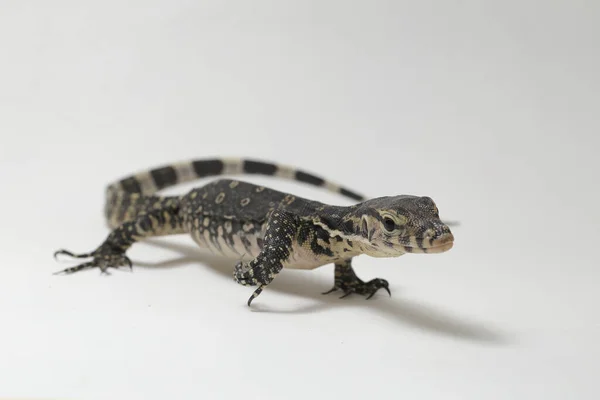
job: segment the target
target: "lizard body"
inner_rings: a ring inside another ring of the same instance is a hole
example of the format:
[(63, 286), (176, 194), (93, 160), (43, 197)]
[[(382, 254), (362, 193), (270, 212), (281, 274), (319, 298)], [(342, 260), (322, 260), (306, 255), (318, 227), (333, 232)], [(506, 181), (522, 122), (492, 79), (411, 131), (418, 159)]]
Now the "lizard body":
[[(454, 238), (447, 225), (440, 220), (436, 206), (431, 198), (406, 195), (365, 199), (359, 194), (306, 172), (289, 167), (253, 160), (231, 159), (214, 159), (184, 162), (157, 168), (127, 177), (107, 186), (104, 214), (111, 231), (105, 241), (93, 252), (81, 254), (59, 249), (55, 254), (65, 254), (78, 258), (92, 258), (88, 261), (60, 272), (69, 273), (98, 266), (104, 273), (108, 268), (132, 264), (125, 254), (132, 244), (145, 238), (177, 234), (189, 234), (197, 244), (217, 254), (238, 259), (233, 275), (237, 283), (258, 287), (248, 301), (248, 306), (283, 268), (312, 269), (331, 263), (335, 264), (334, 287), (329, 291), (342, 290), (345, 296), (354, 293), (365, 295), (369, 298), (382, 288), (389, 292), (387, 280), (377, 278), (363, 283), (352, 270), (351, 258), (363, 254), (378, 257), (395, 257), (408, 253), (440, 253), (452, 248)], [(334, 206), (234, 179), (218, 179), (180, 196), (159, 196), (155, 192), (175, 185), (210, 176), (256, 174), (279, 176), (322, 187), (360, 202), (350, 206)]]

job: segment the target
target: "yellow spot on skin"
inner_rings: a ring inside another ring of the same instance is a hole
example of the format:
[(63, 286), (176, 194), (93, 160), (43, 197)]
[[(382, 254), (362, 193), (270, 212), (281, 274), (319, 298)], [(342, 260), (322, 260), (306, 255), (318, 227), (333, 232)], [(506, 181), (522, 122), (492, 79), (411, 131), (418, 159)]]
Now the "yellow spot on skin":
[(250, 198), (245, 198), (243, 199), (242, 199), (240, 203), (242, 205), (240, 206), (245, 206), (249, 204), (250, 202)]
[(203, 224), (206, 228), (207, 227), (210, 225), (210, 219), (208, 218), (204, 218), (203, 220)]
[(224, 224), (225, 229), (227, 233), (231, 233), (232, 231), (232, 225), (231, 221), (226, 221)]
[(256, 188), (256, 192), (258, 193), (264, 191), (265, 189), (265, 187), (261, 186), (260, 186)]
[(232, 181), (229, 185), (229, 187), (233, 189), (234, 188), (238, 186), (239, 184), (239, 182), (237, 181)]
[(204, 192), (202, 198), (202, 199), (206, 199), (208, 195), (208, 193), (206, 192)]
[(220, 192), (222, 193), (219, 193), (215, 200), (215, 203), (218, 204), (222, 203), (225, 197), (225, 193), (224, 192)]
[(192, 192), (190, 196), (191, 199), (195, 199), (197, 197), (198, 193), (196, 192)]

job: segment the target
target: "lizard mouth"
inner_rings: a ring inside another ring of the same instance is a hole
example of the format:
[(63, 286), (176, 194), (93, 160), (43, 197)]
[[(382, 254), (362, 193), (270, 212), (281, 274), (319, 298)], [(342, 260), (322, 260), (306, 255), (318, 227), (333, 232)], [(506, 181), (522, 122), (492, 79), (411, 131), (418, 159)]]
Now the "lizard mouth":
[(421, 249), (423, 253), (440, 253), (445, 252), (449, 250), (453, 247), (453, 241), (451, 241), (444, 243), (435, 245), (431, 247)]
[(452, 234), (450, 233), (441, 236), (431, 241), (430, 243), (426, 245), (427, 240), (419, 241), (421, 245), (405, 244), (403, 246), (407, 253), (425, 253), (429, 254), (445, 252), (449, 250), (453, 247), (454, 238)]

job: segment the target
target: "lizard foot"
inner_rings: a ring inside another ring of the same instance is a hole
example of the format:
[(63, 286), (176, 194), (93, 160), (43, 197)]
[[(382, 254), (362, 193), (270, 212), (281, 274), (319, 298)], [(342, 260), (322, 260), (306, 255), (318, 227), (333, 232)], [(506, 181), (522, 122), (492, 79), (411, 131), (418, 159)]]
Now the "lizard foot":
[(67, 250), (59, 250), (54, 253), (55, 258), (60, 254), (69, 256), (75, 258), (92, 258), (92, 260), (54, 273), (55, 274), (70, 274), (81, 270), (93, 268), (99, 268), (102, 273), (107, 273), (108, 268), (116, 268), (127, 265), (132, 270), (132, 261), (125, 255), (123, 251), (106, 245), (102, 245), (96, 250), (90, 253), (75, 254)]
[[(268, 281), (261, 281), (261, 272), (251, 266), (249, 263), (239, 262), (234, 266), (234, 272), (233, 276), (235, 281), (240, 284), (246, 286), (259, 286), (253, 293), (246, 303), (250, 307), (253, 300), (260, 295), (264, 288), (268, 283)], [(256, 270), (256, 276), (254, 275)]]
[(354, 280), (336, 280), (333, 288), (322, 294), (328, 294), (338, 290), (340, 290), (345, 294), (339, 298), (344, 298), (354, 293), (360, 295), (367, 296), (366, 299), (371, 299), (379, 289), (385, 289), (391, 297), (389, 285), (386, 280), (380, 278), (376, 278), (366, 282), (364, 282), (357, 278)]
[(234, 270), (233, 276), (235, 281), (239, 284), (246, 286), (255, 286), (259, 284), (259, 283), (254, 274), (255, 269), (248, 264), (250, 263), (240, 262), (235, 265)]

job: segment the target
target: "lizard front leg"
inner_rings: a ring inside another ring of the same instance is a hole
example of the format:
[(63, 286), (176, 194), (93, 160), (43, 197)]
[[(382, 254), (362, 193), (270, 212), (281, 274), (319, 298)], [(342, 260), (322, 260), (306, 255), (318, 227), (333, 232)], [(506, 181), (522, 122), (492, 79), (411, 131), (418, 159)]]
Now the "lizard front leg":
[(182, 220), (177, 211), (170, 209), (156, 210), (138, 215), (135, 219), (121, 224), (109, 234), (105, 241), (95, 250), (89, 253), (75, 254), (67, 250), (59, 250), (55, 252), (55, 257), (60, 254), (67, 255), (76, 258), (93, 258), (89, 261), (57, 272), (57, 274), (62, 273), (68, 274), (91, 268), (99, 268), (103, 273), (107, 272), (108, 268), (117, 268), (121, 266), (128, 265), (131, 269), (132, 265), (130, 260), (125, 254), (132, 244), (145, 238), (156, 236), (160, 236), (180, 233), (184, 232)]
[(292, 252), (292, 248), (300, 222), (297, 216), (289, 212), (281, 210), (276, 210), (270, 214), (265, 231), (262, 250), (254, 259), (249, 262), (241, 262), (236, 265), (234, 269), (234, 280), (238, 283), (247, 286), (259, 286), (254, 292), (247, 302), (248, 306), (262, 292), (263, 288), (269, 284), (282, 269), (284, 263), (289, 259)]
[(353, 293), (367, 296), (369, 300), (379, 289), (383, 288), (391, 295), (388, 282), (386, 280), (379, 278), (375, 278), (367, 282), (365, 282), (358, 278), (351, 265), (351, 259), (335, 262), (335, 269), (334, 284), (333, 288), (322, 294), (328, 294), (337, 290), (341, 290), (344, 294), (341, 298), (346, 297)]

